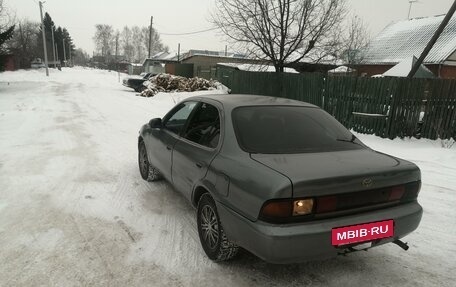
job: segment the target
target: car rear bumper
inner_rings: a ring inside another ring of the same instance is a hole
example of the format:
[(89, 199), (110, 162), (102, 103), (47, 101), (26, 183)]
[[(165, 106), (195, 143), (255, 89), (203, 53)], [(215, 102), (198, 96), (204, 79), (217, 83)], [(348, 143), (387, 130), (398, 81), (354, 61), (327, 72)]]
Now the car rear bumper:
[(416, 229), (420, 223), (423, 211), (421, 206), (416, 202), (398, 206), (366, 213), (296, 224), (280, 225), (271, 224), (260, 221), (252, 222), (221, 204), (218, 204), (218, 210), (223, 227), (228, 238), (267, 262), (284, 264), (331, 258), (345, 251), (331, 245), (331, 232), (333, 228), (394, 219), (394, 237), (376, 241), (373, 247), (387, 243), (402, 238)]

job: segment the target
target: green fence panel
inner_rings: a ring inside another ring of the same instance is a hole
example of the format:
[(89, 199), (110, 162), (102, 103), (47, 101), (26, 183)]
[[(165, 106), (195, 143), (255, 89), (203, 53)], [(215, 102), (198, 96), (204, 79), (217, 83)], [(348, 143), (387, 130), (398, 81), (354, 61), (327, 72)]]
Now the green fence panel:
[[(345, 126), (358, 132), (390, 138), (416, 136), (419, 131), (422, 137), (433, 139), (456, 137), (456, 80), (433, 80), (398, 78), (371, 78), (339, 77), (327, 76), (317, 73), (300, 74), (240, 71), (231, 68), (217, 67), (217, 79), (231, 89), (232, 93), (243, 94), (253, 94), (293, 99), (310, 103), (319, 106), (332, 115)], [(419, 120), (421, 112), (425, 113), (422, 124)]]

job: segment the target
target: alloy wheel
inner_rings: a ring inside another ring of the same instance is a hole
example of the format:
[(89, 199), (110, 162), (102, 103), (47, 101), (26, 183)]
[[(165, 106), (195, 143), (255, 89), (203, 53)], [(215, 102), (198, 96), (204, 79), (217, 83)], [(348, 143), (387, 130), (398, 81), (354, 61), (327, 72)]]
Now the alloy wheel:
[(207, 243), (210, 248), (211, 249), (215, 249), (219, 240), (219, 228), (217, 218), (215, 212), (212, 208), (211, 206), (205, 205), (202, 210), (201, 215), (201, 227), (203, 234), (203, 238)]

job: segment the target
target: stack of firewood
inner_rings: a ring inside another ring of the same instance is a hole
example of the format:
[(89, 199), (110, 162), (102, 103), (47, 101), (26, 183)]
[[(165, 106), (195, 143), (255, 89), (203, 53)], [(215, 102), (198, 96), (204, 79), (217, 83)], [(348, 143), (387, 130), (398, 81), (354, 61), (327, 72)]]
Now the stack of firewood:
[(211, 90), (216, 89), (222, 85), (214, 80), (208, 80), (201, 78), (196, 77), (194, 78), (188, 78), (167, 74), (159, 74), (149, 79), (149, 83), (144, 91), (140, 95), (144, 97), (152, 97), (156, 94), (160, 92), (190, 92), (204, 90)]

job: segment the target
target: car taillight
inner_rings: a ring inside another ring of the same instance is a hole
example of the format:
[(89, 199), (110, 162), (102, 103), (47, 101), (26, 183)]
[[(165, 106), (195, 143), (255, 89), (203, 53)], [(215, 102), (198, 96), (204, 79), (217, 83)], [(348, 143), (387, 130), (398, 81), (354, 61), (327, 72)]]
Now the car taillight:
[(261, 217), (266, 218), (286, 218), (291, 216), (292, 210), (292, 206), (289, 201), (270, 201), (264, 205), (261, 211)]
[(314, 202), (314, 200), (312, 199), (304, 199), (302, 200), (295, 200), (293, 203), (293, 216), (298, 216), (307, 215), (311, 213), (312, 213)]
[(392, 187), (391, 192), (390, 190), (390, 195), (388, 200), (391, 201), (395, 201), (400, 200), (403, 196), (405, 192), (405, 186), (401, 185), (403, 186), (398, 186)]
[(261, 209), (259, 219), (267, 222), (274, 223), (279, 223), (293, 221), (293, 217), (294, 218), (311, 214), (313, 212), (314, 200), (312, 199), (283, 199), (279, 200), (272, 200), (265, 203)]
[(335, 196), (325, 196), (317, 199), (316, 209), (316, 213), (324, 213), (334, 211), (337, 209), (337, 197)]
[(419, 193), (421, 188), (421, 181), (419, 181), (415, 182), (409, 183), (405, 185), (405, 191), (401, 201), (405, 202), (409, 201), (413, 201), (417, 199)]
[(321, 214), (334, 212), (365, 207), (372, 205), (390, 203), (407, 202), (416, 200), (420, 189), (421, 181), (390, 187), (364, 191), (334, 195), (323, 196), (315, 198), (315, 214)]

